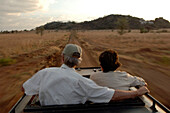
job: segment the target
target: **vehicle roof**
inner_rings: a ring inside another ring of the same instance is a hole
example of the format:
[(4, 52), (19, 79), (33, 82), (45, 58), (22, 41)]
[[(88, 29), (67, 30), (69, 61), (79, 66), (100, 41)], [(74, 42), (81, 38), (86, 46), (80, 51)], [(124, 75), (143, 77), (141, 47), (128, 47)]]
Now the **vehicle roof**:
[[(157, 100), (152, 97), (152, 101), (150, 100), (151, 98), (147, 98), (145, 95), (144, 98), (142, 98), (138, 97), (134, 99), (129, 99), (122, 101), (118, 101), (110, 103), (102, 103), (96, 104), (89, 102), (85, 103), (87, 104), (69, 105), (59, 105), (45, 106), (41, 106), (38, 102), (38, 96), (28, 96), (24, 95), (16, 104), (11, 110), (10, 113), (14, 113), (18, 111), (23, 112), (36, 112), (50, 113), (54, 112), (61, 113), (151, 113), (156, 112), (151, 109), (150, 110), (151, 105), (155, 102), (160, 104)], [(100, 67), (89, 67), (85, 68), (77, 68), (76, 70), (77, 72), (85, 77), (89, 78), (91, 74), (96, 72), (101, 71)], [(162, 109), (157, 112), (158, 113), (165, 113)], [(162, 107), (167, 111), (169, 113), (169, 109), (166, 108), (166, 107)], [(154, 99), (154, 102), (151, 102), (153, 101)], [(158, 108), (157, 105), (156, 107)]]

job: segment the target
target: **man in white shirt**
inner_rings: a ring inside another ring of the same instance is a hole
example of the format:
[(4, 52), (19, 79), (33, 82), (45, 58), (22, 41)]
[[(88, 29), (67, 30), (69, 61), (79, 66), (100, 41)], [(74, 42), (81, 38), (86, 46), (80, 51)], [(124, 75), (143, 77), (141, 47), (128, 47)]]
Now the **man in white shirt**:
[(116, 71), (117, 68), (121, 65), (118, 59), (118, 55), (116, 51), (111, 50), (107, 50), (107, 51), (102, 52), (100, 56), (99, 57), (99, 61), (102, 68), (102, 71), (97, 73), (92, 74), (89, 78), (96, 82), (98, 85), (107, 87), (115, 89), (124, 90), (129, 90), (130, 87), (140, 86), (139, 87), (147, 85), (147, 83), (142, 78), (134, 76), (131, 75), (126, 72), (122, 71)]
[(53, 68), (47, 68), (39, 71), (23, 84), (23, 88), (26, 95), (32, 95), (39, 94), (39, 98), (41, 105), (52, 105), (73, 104), (80, 104), (80, 103), (84, 104), (87, 100), (96, 103), (107, 103), (111, 101), (112, 100), (118, 100), (130, 98), (134, 98), (134, 97), (142, 95), (148, 92), (149, 92), (147, 88), (143, 87), (136, 91), (119, 91), (105, 87), (98, 86), (96, 83), (89, 79), (83, 77), (75, 71), (75, 67), (81, 62), (82, 50), (80, 46), (73, 44), (67, 44), (62, 53), (63, 56), (62, 56), (64, 63), (61, 67), (57, 68), (51, 67)]

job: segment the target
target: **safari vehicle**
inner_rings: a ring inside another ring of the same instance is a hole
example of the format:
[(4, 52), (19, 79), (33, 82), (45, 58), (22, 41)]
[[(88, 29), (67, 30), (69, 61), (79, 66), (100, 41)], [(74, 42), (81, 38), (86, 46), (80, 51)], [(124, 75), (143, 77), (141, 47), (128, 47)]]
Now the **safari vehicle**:
[[(134, 99), (129, 99), (121, 101), (117, 101), (109, 103), (98, 103), (86, 102), (85, 104), (71, 105), (55, 105), (45, 106), (41, 106), (38, 99), (38, 95), (30, 96), (28, 96), (24, 95), (13, 107), (10, 111), (10, 113), (38, 113), (36, 112), (41, 113), (170, 113), (170, 110), (163, 105), (157, 100), (150, 95), (148, 94), (142, 96)], [(78, 73), (79, 73), (85, 77), (89, 78), (91, 74), (102, 70), (98, 67), (92, 67), (88, 68), (78, 68), (76, 69)], [(136, 88), (132, 88), (131, 90), (136, 90)]]

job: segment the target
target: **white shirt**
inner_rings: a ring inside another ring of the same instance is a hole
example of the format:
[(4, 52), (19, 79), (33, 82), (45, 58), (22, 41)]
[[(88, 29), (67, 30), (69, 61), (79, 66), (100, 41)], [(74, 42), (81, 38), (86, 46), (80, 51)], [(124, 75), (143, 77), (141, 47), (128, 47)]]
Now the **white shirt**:
[(89, 79), (83, 77), (74, 70), (76, 69), (70, 68), (64, 64), (59, 68), (47, 68), (39, 71), (23, 84), (23, 88), (25, 89), (25, 93), (28, 95), (32, 95), (39, 94), (39, 98), (41, 105), (51, 105), (70, 104), (77, 104), (82, 103), (84, 104), (87, 100), (91, 101), (95, 103), (100, 103), (104, 102), (106, 103), (110, 101), (113, 95), (115, 90), (107, 88), (108, 87), (103, 87), (96, 85), (96, 83)]
[(94, 74), (90, 76), (90, 80), (91, 79), (97, 83), (95, 84), (99, 84), (98, 85), (107, 87), (115, 89), (125, 90), (129, 90), (130, 87), (139, 86), (144, 86), (146, 84), (144, 80), (143, 79), (139, 77), (133, 76), (125, 72), (117, 71), (113, 72), (115, 71), (110, 71), (106, 73), (102, 72), (100, 72), (94, 73)]

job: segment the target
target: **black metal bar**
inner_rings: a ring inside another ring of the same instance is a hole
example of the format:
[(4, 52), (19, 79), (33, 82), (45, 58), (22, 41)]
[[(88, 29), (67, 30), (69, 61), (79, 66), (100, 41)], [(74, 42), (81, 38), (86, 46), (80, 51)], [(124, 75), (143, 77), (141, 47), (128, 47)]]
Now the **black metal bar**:
[[(168, 113), (170, 113), (170, 110), (166, 107), (153, 97), (149, 94), (147, 93), (148, 94), (144, 94), (153, 101), (152, 109), (153, 108), (156, 106), (154, 104), (156, 103), (161, 109)], [(155, 109), (156, 109), (156, 108), (155, 107)]]
[(135, 98), (137, 99), (130, 99), (118, 102), (117, 100), (117, 102), (103, 103), (96, 103), (88, 102), (84, 104), (79, 104), (73, 105), (75, 104), (67, 105), (55, 105), (41, 106), (41, 107), (33, 105), (34, 106), (29, 105), (25, 107), (24, 112), (46, 112), (55, 111), (57, 112), (61, 111), (59, 112), (72, 111), (77, 111), (81, 110), (79, 111), (89, 110), (93, 113), (92, 111), (94, 111), (96, 113), (95, 111), (102, 108), (103, 109), (119, 109), (123, 107), (135, 107), (133, 108), (138, 107), (143, 107), (145, 105), (143, 101), (139, 98)]
[(158, 112), (158, 110), (157, 110), (155, 105), (156, 105), (155, 101), (153, 101), (153, 105), (150, 107), (154, 112)]
[(26, 95), (25, 93), (17, 102), (12, 108), (9, 112), (10, 113), (15, 113), (15, 110), (18, 105), (23, 99)]

